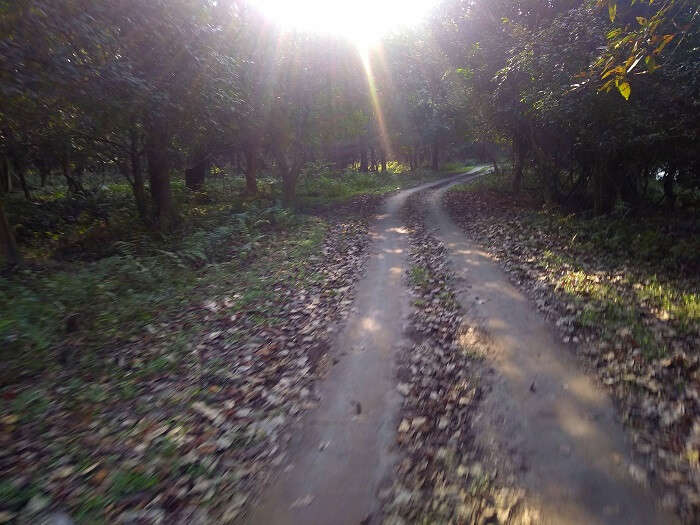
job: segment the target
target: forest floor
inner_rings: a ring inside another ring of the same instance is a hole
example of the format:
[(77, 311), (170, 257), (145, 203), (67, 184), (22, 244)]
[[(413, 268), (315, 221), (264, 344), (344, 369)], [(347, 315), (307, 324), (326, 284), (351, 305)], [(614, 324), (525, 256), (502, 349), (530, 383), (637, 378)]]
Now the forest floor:
[[(245, 203), (227, 181), (212, 181), (207, 194), (186, 197), (176, 185), (176, 196), (184, 213), (183, 229), (175, 236), (159, 240), (137, 225), (126, 189), (115, 185), (85, 201), (49, 191), (34, 202), (10, 203), (28, 261), (23, 271), (0, 279), (0, 334), (3, 360), (0, 417), (0, 522), (35, 523), (41, 515), (69, 516), (78, 523), (160, 523), (166, 516), (178, 523), (205, 523), (235, 520), (270, 465), (279, 462), (288, 423), (317, 402), (313, 382), (329, 365), (326, 349), (336, 327), (347, 317), (366, 255), (368, 219), (387, 193), (445, 175), (428, 172), (385, 175), (359, 174), (315, 180), (324, 188), (320, 195), (300, 191), (300, 203), (307, 213), (291, 214), (274, 206), (274, 193), (261, 180), (259, 201)], [(99, 213), (102, 208), (119, 211), (105, 218)], [(321, 208), (317, 200), (334, 203)]]
[(482, 180), (456, 187), (445, 195), (443, 205), (465, 233), (502, 266), (512, 284), (524, 292), (532, 306), (554, 326), (562, 343), (576, 356), (580, 366), (596, 378), (614, 402), (635, 454), (633, 475), (661, 490), (663, 507), (676, 512), (689, 524), (697, 521), (700, 511), (700, 397), (700, 297), (698, 227), (697, 218), (679, 216), (645, 217), (632, 221), (627, 217), (581, 218), (545, 207), (535, 194), (526, 191), (516, 198), (508, 189), (508, 177), (491, 175)]
[[(554, 328), (541, 317), (488, 255), (473, 247), (442, 210), (440, 185), (398, 194), (383, 207), (372, 228), (375, 233), (366, 275), (358, 284), (358, 301), (345, 330), (329, 351), (339, 361), (318, 388), (321, 395), (318, 409), (302, 420), (298, 436), (270, 486), (245, 521), (249, 523), (608, 523), (675, 523), (672, 511), (661, 505), (629, 445), (610, 398), (600, 386), (583, 371)], [(387, 367), (395, 361), (394, 381), (387, 381)], [(397, 286), (396, 277), (403, 272), (403, 286)], [(387, 425), (393, 430), (393, 441), (387, 438)], [(410, 301), (407, 307), (404, 295), (407, 287)]]
[[(395, 523), (674, 523), (673, 513), (689, 524), (698, 517), (698, 287), (685, 249), (644, 263), (604, 242), (613, 226), (563, 216), (504, 190), (500, 177), (485, 174), (456, 187), (457, 178), (425, 185), (446, 175), (426, 172), (415, 178), (328, 179), (321, 194), (300, 193), (305, 215), (288, 215), (275, 208), (220, 209), (219, 199), (187, 209), (204, 217), (170, 249), (146, 250), (131, 238), (122, 252), (70, 267), (65, 262), (30, 266), (24, 278), (3, 282), (0, 291), (16, 303), (5, 319), (0, 424), (0, 522), (35, 523), (42, 516), (69, 517), (77, 523)], [(624, 245), (630, 251), (665, 245), (634, 231)], [(693, 238), (676, 227), (671, 245), (692, 248)], [(393, 193), (396, 189), (422, 183), (424, 187)], [(44, 301), (66, 294), (63, 304)]]

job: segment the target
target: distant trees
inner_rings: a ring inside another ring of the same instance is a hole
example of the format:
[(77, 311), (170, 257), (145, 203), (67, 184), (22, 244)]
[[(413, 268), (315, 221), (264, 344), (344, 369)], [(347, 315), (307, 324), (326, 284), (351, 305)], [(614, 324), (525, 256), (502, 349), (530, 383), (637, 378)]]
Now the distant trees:
[[(52, 165), (60, 165), (71, 191), (81, 192), (81, 176), (88, 163), (108, 164), (123, 169), (133, 187), (137, 207), (144, 217), (165, 232), (171, 228), (176, 218), (170, 194), (170, 171), (174, 163), (173, 148), (177, 142), (189, 144), (195, 157), (213, 141), (230, 132), (241, 103), (237, 86), (237, 62), (233, 52), (235, 11), (225, 8), (226, 3), (188, 0), (121, 1), (26, 0), (3, 3), (1, 82), (4, 97), (1, 109), (6, 131), (3, 142), (4, 153), (19, 163), (15, 171), (22, 174), (26, 160), (16, 152), (38, 151), (34, 164), (49, 172)], [(145, 200), (146, 193), (142, 168), (147, 172), (151, 197), (150, 207)]]
[[(425, 27), (405, 31), (386, 39), (381, 47), (361, 53), (352, 44), (328, 37), (283, 31), (265, 19), (245, 0), (0, 0), (0, 195), (15, 190), (32, 200), (33, 189), (28, 173), (43, 183), (59, 175), (72, 195), (86, 195), (85, 178), (100, 170), (119, 171), (129, 181), (140, 217), (155, 229), (169, 231), (179, 223), (170, 185), (173, 173), (183, 173), (187, 187), (200, 191), (212, 164), (232, 162), (245, 173), (247, 193), (256, 194), (258, 172), (264, 164), (279, 174), (286, 206), (294, 204), (296, 184), (306, 162), (330, 161), (343, 168), (351, 163), (363, 171), (386, 169), (387, 160), (400, 159), (414, 167), (427, 164), (436, 170), (449, 151), (466, 142), (497, 168), (500, 149), (511, 147), (514, 167), (513, 190), (519, 191), (525, 169), (537, 171), (545, 192), (556, 202), (607, 212), (621, 199), (636, 207), (650, 180), (663, 176), (666, 206), (676, 205), (676, 187), (698, 188), (698, 104), (700, 84), (698, 7), (688, 0), (640, 1), (616, 0), (446, 0)], [(4, 252), (13, 252), (12, 227), (2, 229)]]
[(162, 231), (171, 230), (179, 221), (171, 196), (170, 179), (175, 170), (184, 174), (187, 188), (200, 190), (212, 163), (232, 161), (245, 172), (248, 194), (257, 193), (256, 175), (262, 165), (273, 166), (280, 175), (286, 204), (293, 203), (296, 183), (304, 163), (324, 157), (335, 144), (349, 140), (366, 145), (356, 155), (368, 159), (372, 149), (388, 154), (379, 147), (374, 111), (359, 56), (354, 46), (325, 37), (286, 33), (271, 25), (245, 0), (21, 0), (0, 2), (0, 150), (3, 191), (19, 188), (31, 199), (26, 172), (40, 173), (42, 181), (60, 171), (71, 193), (84, 193), (83, 178), (95, 169), (120, 170), (132, 187), (137, 210), (145, 222)]
[(469, 81), (468, 97), (483, 133), (508, 138), (513, 150), (513, 190), (520, 190), (523, 170), (529, 166), (538, 173), (544, 190), (554, 202), (577, 208), (591, 208), (597, 213), (608, 213), (620, 199), (635, 209), (643, 202), (640, 198), (650, 179), (662, 176), (667, 184), (667, 202), (672, 204), (672, 187), (677, 184), (697, 189), (700, 184), (698, 176), (698, 105), (700, 101), (700, 73), (696, 53), (699, 43), (697, 5), (683, 0), (662, 2), (611, 2), (481, 0), (449, 3), (435, 22), (440, 25), (452, 65), (464, 71)]

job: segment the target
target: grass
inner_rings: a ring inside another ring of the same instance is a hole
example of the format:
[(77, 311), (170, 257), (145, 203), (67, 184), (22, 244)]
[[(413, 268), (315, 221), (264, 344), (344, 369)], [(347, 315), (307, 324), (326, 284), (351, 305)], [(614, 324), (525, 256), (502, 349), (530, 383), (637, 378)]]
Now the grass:
[(476, 160), (468, 163), (460, 162), (453, 162), (445, 163), (442, 167), (440, 171), (441, 173), (450, 174), (456, 174), (454, 175), (465, 173), (469, 171), (479, 164)]
[(0, 281), (0, 339), (4, 342), (1, 354), (12, 374), (32, 372), (44, 365), (49, 352), (67, 337), (66, 319), (74, 319), (79, 329), (81, 348), (89, 350), (88, 354), (101, 348), (109, 341), (126, 341), (163, 316), (178, 310), (201, 299), (215, 288), (228, 285), (225, 277), (241, 270), (261, 245), (277, 241), (281, 233), (300, 236), (299, 243), (317, 244), (324, 226), (311, 218), (295, 217), (277, 208), (251, 208), (241, 213), (218, 212), (215, 223), (209, 228), (196, 229), (176, 239), (156, 240), (149, 245), (137, 240), (115, 242), (116, 254), (93, 262), (65, 265), (59, 270), (31, 267)]
[(109, 492), (110, 499), (117, 501), (139, 492), (147, 491), (157, 486), (159, 480), (156, 476), (134, 471), (118, 471), (114, 476)]
[(0, 500), (2, 503), (4, 508), (12, 509), (17, 512), (20, 509), (35, 495), (39, 493), (38, 489), (31, 485), (19, 487), (6, 480), (0, 480)]
[[(19, 245), (28, 263), (22, 270), (0, 280), (0, 358), (5, 364), (0, 380), (4, 383), (49, 371), (60, 357), (83, 370), (97, 373), (102, 355), (156, 328), (161, 321), (212, 295), (238, 290), (235, 308), (242, 309), (255, 302), (263, 302), (272, 293), (269, 280), (284, 271), (286, 278), (303, 281), (314, 277), (307, 274), (306, 259), (320, 247), (327, 226), (322, 219), (310, 215), (294, 214), (278, 206), (281, 189), (278, 181), (263, 174), (259, 180), (259, 197), (253, 201), (245, 197), (243, 177), (221, 174), (208, 180), (206, 190), (196, 193), (187, 191), (182, 180), (173, 180), (173, 196), (183, 219), (179, 230), (168, 236), (156, 235), (145, 227), (138, 218), (129, 186), (120, 179), (100, 179), (87, 198), (70, 196), (61, 184), (34, 191), (32, 203), (13, 193), (6, 204), (11, 223), (16, 224)], [(363, 194), (382, 194), (444, 176), (467, 167), (448, 164), (444, 173), (425, 170), (407, 171), (405, 165), (390, 163), (388, 173), (335, 172), (324, 166), (312, 166), (303, 174), (297, 190), (302, 210), (334, 205)], [(155, 356), (137, 372), (142, 376), (154, 376), (177, 365)], [(126, 399), (134, 395), (127, 384), (119, 394)], [(264, 323), (268, 314), (250, 313)]]
[(422, 266), (414, 265), (409, 268), (409, 278), (412, 285), (422, 290), (427, 288), (430, 284), (431, 280), (431, 275), (428, 269)]
[(450, 190), (452, 192), (459, 192), (478, 193), (487, 190), (495, 190), (501, 192), (505, 192), (509, 191), (511, 186), (510, 181), (510, 172), (503, 170), (498, 173), (490, 172), (484, 175), (470, 181), (453, 186)]
[(321, 206), (330, 206), (358, 195), (378, 195), (412, 187), (424, 183), (431, 182), (450, 175), (464, 173), (472, 167), (457, 163), (447, 164), (438, 172), (422, 168), (410, 171), (403, 165), (395, 163), (389, 163), (387, 173), (381, 172), (360, 173), (350, 170), (339, 172), (334, 172), (328, 168), (322, 167), (306, 174), (302, 178), (298, 188), (298, 192), (302, 208), (311, 208)]

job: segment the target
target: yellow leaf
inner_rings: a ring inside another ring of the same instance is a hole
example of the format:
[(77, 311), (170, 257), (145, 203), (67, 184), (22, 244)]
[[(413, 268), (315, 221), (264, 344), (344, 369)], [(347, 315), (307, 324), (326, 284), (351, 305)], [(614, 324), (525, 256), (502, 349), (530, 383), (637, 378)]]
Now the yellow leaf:
[(620, 93), (625, 99), (625, 100), (629, 100), (629, 99), (631, 92), (631, 88), (628, 82), (623, 80), (623, 81), (617, 83), (617, 86)]
[(669, 42), (673, 39), (675, 35), (673, 34), (667, 34), (662, 37), (662, 39), (661, 43), (653, 52), (654, 54), (658, 54), (662, 52), (662, 51)]
[(614, 68), (606, 71), (605, 71), (601, 78), (601, 79), (605, 79), (607, 77), (613, 74), (622, 74), (626, 71), (624, 66), (618, 66)]
[(653, 55), (648, 55), (645, 59), (645, 63), (650, 73), (653, 73), (657, 68), (658, 67), (654, 58)]
[(10, 426), (16, 424), (19, 419), (17, 415), (14, 414), (10, 414), (2, 418), (3, 425), (4, 424)]

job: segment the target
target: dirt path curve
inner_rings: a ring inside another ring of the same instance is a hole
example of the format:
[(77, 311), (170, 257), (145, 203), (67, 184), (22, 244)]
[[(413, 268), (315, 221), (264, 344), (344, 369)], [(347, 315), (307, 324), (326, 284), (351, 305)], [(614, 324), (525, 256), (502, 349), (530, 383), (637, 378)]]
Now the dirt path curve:
[(406, 268), (406, 233), (398, 212), (410, 194), (445, 182), (444, 180), (403, 191), (389, 198), (370, 230), (373, 240), (365, 276), (357, 285), (353, 312), (330, 352), (331, 357), (340, 359), (319, 387), (321, 403), (303, 419), (303, 424), (290, 443), (287, 459), (277, 478), (263, 494), (260, 504), (251, 511), (247, 522), (258, 525), (295, 524), (314, 525), (375, 523), (379, 518), (377, 492), (384, 477), (390, 473), (394, 458), (389, 450), (394, 440), (401, 399), (397, 392), (394, 374), (396, 353), (402, 342), (404, 321), (408, 310), (408, 295), (401, 281)]
[(542, 523), (562, 524), (673, 524), (678, 520), (656, 507), (657, 498), (639, 482), (645, 477), (630, 458), (622, 427), (618, 422), (610, 399), (582, 370), (571, 353), (524, 295), (509, 283), (507, 276), (489, 256), (474, 246), (451, 220), (441, 206), (441, 197), (451, 184), (431, 193), (427, 222), (439, 228), (438, 235), (448, 248), (457, 283), (458, 298), (466, 312), (468, 321), (479, 326), (488, 343), (487, 365), (495, 369), (490, 392), (486, 395), (474, 430), (480, 443), (502, 457), (505, 466), (515, 466), (517, 481), (533, 495), (542, 513)]

